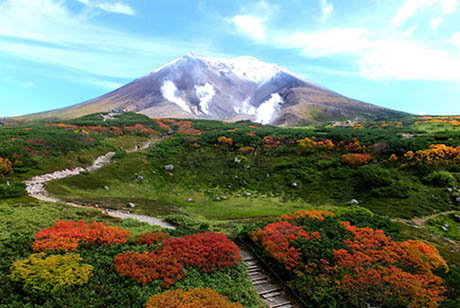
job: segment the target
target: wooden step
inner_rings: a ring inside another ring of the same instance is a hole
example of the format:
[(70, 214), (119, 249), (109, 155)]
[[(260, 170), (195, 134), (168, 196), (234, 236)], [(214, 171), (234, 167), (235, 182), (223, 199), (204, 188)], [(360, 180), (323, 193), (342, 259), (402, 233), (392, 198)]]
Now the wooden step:
[(265, 279), (266, 280), (253, 281), (253, 284), (254, 286), (264, 284), (269, 283), (269, 281)]
[(279, 288), (273, 288), (271, 289), (265, 290), (258, 293), (258, 294), (262, 296), (262, 295), (273, 292), (277, 291), (281, 291), (280, 290)]
[[(288, 301), (280, 303), (276, 304), (272, 304), (274, 305), (269, 304), (269, 307), (272, 308), (277, 308), (286, 307), (287, 304), (288, 305), (290, 305), (291, 308), (292, 306), (292, 304)], [(287, 306), (288, 307), (289, 307), (290, 306)]]
[(272, 292), (261, 295), (262, 297), (262, 298), (266, 299), (278, 296), (282, 295), (281, 294), (281, 292), (277, 291), (273, 291), (275, 292)]

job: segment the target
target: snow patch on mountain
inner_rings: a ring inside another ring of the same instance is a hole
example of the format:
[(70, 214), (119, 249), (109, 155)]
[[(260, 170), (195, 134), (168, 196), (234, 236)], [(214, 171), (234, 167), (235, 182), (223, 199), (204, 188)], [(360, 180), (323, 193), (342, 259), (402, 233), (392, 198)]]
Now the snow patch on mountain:
[(227, 74), (232, 73), (242, 80), (250, 81), (258, 84), (271, 78), (283, 70), (282, 68), (275, 64), (263, 62), (255, 58), (246, 56), (239, 57), (232, 59), (214, 58), (208, 57), (196, 56), (195, 58), (199, 59), (212, 68)]
[(209, 104), (214, 96), (215, 96), (216, 92), (213, 86), (209, 83), (206, 83), (202, 86), (195, 86), (196, 92), (196, 94), (200, 101), (199, 105), (202, 112), (207, 115), (209, 114)]
[(270, 98), (270, 99), (261, 104), (257, 109), (256, 114), (256, 119), (255, 121), (262, 124), (268, 124), (272, 122), (273, 121), (280, 110), (281, 106), (284, 102), (280, 95), (277, 93), (273, 93)]
[(165, 80), (162, 85), (161, 90), (162, 94), (165, 99), (176, 104), (180, 107), (185, 111), (191, 113), (193, 112), (191, 110), (187, 103), (181, 97), (177, 95), (178, 90), (176, 86), (172, 81), (168, 80)]

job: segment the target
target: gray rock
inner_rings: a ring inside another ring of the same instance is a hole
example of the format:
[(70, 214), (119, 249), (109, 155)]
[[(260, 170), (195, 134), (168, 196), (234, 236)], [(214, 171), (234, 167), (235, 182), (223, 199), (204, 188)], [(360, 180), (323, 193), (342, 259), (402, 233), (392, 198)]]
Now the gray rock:
[(217, 201), (220, 201), (222, 199), (219, 197), (215, 197), (216, 202)]
[(134, 203), (130, 202), (127, 204), (128, 209), (129, 208), (135, 208), (136, 205)]
[(236, 163), (241, 163), (242, 160), (240, 158), (236, 157), (234, 159), (235, 164)]
[(358, 205), (361, 203), (356, 199), (352, 199), (350, 202), (351, 205)]
[(227, 196), (223, 196), (222, 198), (223, 200), (227, 200), (228, 199)]
[(297, 188), (298, 186), (296, 182), (293, 182), (290, 186), (293, 188)]
[(250, 192), (245, 192), (244, 195), (248, 197), (252, 195), (251, 194)]
[(139, 181), (143, 181), (144, 179), (144, 177), (142, 176), (137, 176), (137, 180)]
[(449, 228), (449, 224), (447, 223), (443, 225), (445, 226), (443, 227)]
[(453, 192), (453, 189), (452, 188), (448, 188), (448, 192), (451, 193)]
[(232, 185), (227, 185), (227, 188), (232, 189)]
[(164, 168), (166, 171), (172, 171), (174, 169), (174, 165), (172, 164), (167, 164), (169, 165), (165, 165)]
[(441, 225), (441, 230), (445, 232), (449, 231), (448, 230), (446, 227), (442, 226)]
[(192, 202), (194, 200), (191, 198), (189, 198), (188, 197), (187, 202)]
[(460, 215), (454, 214), (453, 217), (455, 221), (460, 223)]
[(109, 191), (109, 187), (108, 186), (104, 186), (104, 189), (107, 191)]
[[(235, 196), (240, 197), (241, 197), (241, 194), (239, 193)], [(460, 216), (459, 215), (459, 217), (460, 217)]]

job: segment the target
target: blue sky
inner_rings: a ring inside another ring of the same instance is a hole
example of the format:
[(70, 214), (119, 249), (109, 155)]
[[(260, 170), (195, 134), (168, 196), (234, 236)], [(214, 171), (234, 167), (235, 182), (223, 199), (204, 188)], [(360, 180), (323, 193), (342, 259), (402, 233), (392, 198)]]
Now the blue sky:
[(220, 57), (253, 56), (265, 61), (276, 63), (295, 73), (349, 97), (391, 108), (419, 114), (460, 114), (460, 0), (265, 0), (261, 1), (199, 0), (0, 0), (0, 116), (9, 116), (42, 111), (71, 105), (99, 96), (149, 72), (175, 58), (191, 52), (200, 55)]

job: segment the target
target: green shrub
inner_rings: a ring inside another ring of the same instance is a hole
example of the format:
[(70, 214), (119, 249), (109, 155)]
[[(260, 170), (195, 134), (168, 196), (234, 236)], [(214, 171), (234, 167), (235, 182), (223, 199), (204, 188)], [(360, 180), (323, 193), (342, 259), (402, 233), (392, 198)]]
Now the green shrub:
[(4, 184), (0, 184), (0, 199), (13, 198), (19, 197), (22, 196), (27, 195), (26, 186), (24, 183), (18, 182), (14, 182), (16, 183), (11, 183), (10, 185)]
[(428, 175), (423, 178), (423, 182), (434, 185), (439, 186), (450, 186), (454, 184), (455, 183), (455, 179), (450, 172), (446, 171), (434, 171)]
[(363, 188), (388, 186), (393, 183), (393, 177), (390, 171), (384, 169), (378, 166), (374, 165), (363, 166), (358, 168), (357, 176), (360, 178)]

